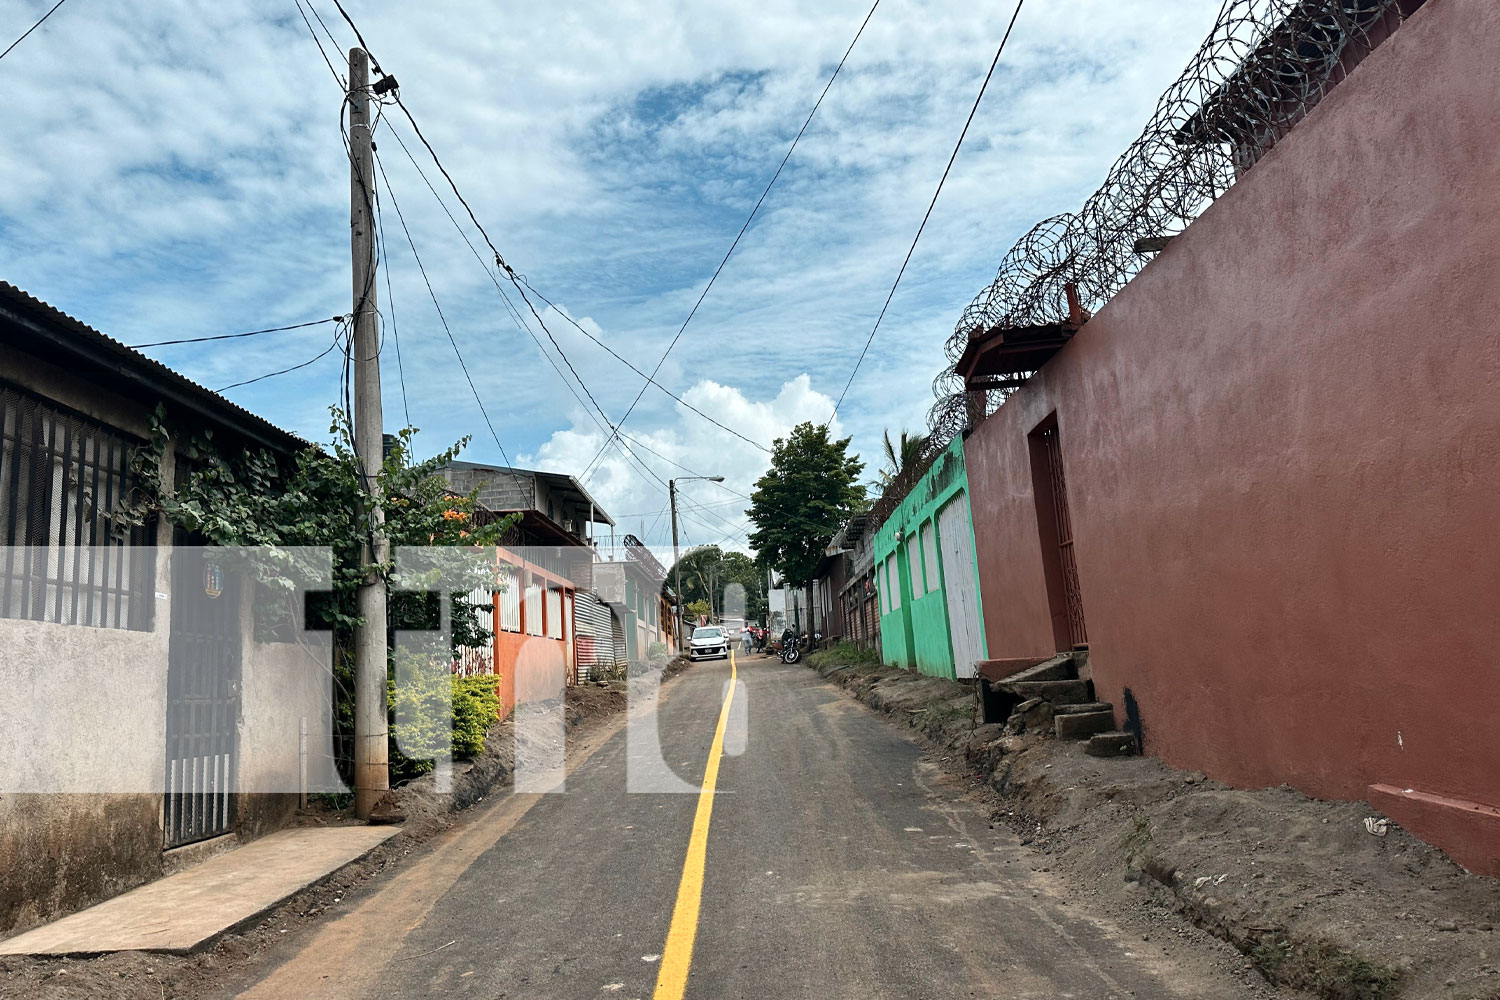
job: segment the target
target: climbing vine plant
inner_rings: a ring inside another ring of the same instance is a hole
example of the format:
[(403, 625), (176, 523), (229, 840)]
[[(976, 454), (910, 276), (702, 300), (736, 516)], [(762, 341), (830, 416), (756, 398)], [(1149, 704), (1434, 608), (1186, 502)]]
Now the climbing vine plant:
[[(484, 547), (496, 545), (517, 520), (514, 516), (476, 523), (477, 496), (452, 494), (439, 472), (467, 446), (467, 438), (431, 458), (414, 462), (411, 451), (416, 428), (404, 428), (390, 442), (381, 468), (382, 496), (374, 496), (362, 483), (359, 463), (343, 412), (333, 407), (328, 447), (310, 446), (288, 459), (260, 449), (231, 456), (221, 453), (207, 429), (177, 441), (160, 406), (152, 416), (150, 441), (131, 456), (137, 487), (118, 513), (119, 530), (152, 522), (157, 517), (202, 539), (202, 544), (230, 547), (255, 564), (249, 569), (259, 589), (257, 631), (271, 631), (303, 616), (291, 614), (290, 602), (303, 598), (299, 582), (327, 574), (327, 559), (307, 550), (332, 549), (332, 589), (308, 596), (305, 610), (305, 628), (334, 632), (335, 728), (342, 762), (353, 734), (352, 632), (360, 623), (356, 597), (361, 580), (374, 571), (392, 579), (393, 566), (363, 562), (368, 525), (362, 512), (379, 503), (392, 551), (404, 546)], [(393, 630), (434, 630), (441, 620), (440, 594), (392, 589), (388, 606), (388, 625)], [(451, 609), (452, 647), (485, 645), (491, 634), (464, 595), (453, 595)], [(170, 484), (161, 477), (163, 459), (173, 449), (183, 468)], [(475, 587), (494, 582), (475, 579)], [(392, 753), (398, 772), (402, 762)]]

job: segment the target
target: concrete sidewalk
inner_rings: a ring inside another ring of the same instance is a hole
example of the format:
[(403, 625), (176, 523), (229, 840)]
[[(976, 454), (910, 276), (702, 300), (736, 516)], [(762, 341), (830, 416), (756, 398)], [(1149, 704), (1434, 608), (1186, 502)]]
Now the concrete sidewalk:
[(349, 826), (294, 829), (279, 832), (51, 923), (0, 942), (0, 955), (79, 956), (125, 951), (145, 951), (178, 954), (190, 953), (357, 859), (400, 831), (396, 826)]

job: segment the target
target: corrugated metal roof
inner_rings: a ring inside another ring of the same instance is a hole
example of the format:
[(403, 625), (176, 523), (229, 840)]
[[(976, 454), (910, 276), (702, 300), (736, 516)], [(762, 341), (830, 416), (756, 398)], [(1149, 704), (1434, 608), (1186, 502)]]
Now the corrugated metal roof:
[[(110, 368), (113, 374), (122, 375), (144, 393), (167, 397), (212, 418), (269, 447), (295, 451), (311, 446), (311, 442), (283, 429), (220, 395), (7, 282), (0, 280), (0, 309), (31, 319), (31, 332), (48, 340), (55, 350), (83, 358), (90, 357)], [(112, 389), (128, 388), (115, 384)]]

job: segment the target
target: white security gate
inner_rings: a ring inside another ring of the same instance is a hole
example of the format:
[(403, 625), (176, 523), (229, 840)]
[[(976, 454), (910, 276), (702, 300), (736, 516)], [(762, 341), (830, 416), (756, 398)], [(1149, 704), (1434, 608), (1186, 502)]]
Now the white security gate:
[(956, 675), (959, 679), (976, 676), (975, 662), (986, 657), (982, 637), (981, 614), (971, 526), (966, 494), (961, 492), (938, 513), (939, 543), (942, 551), (943, 577)]

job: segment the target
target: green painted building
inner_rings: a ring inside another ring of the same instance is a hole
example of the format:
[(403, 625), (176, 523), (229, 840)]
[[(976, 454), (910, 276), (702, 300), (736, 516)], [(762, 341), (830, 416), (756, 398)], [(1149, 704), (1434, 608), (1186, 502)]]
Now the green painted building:
[(880, 526), (874, 538), (875, 571), (880, 598), (881, 649), (884, 662), (934, 676), (964, 678), (975, 676), (974, 663), (986, 657), (977, 566), (961, 436), (956, 438), (938, 455), (929, 468)]

